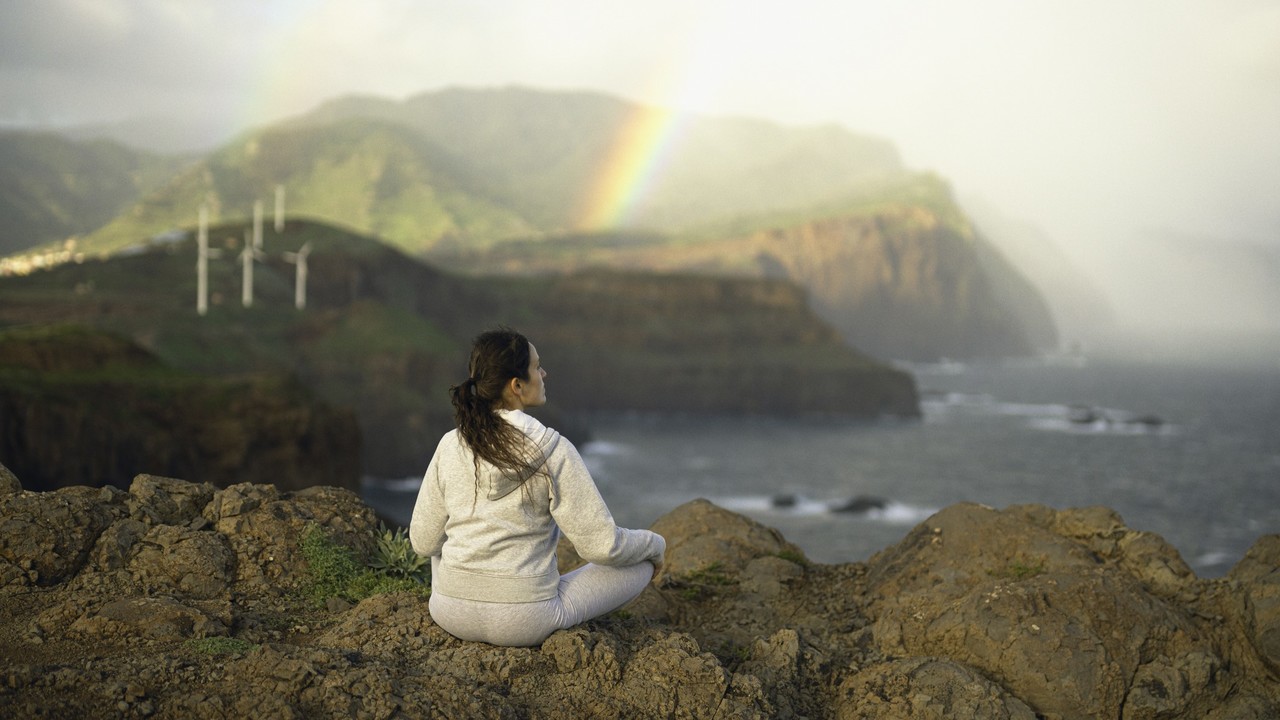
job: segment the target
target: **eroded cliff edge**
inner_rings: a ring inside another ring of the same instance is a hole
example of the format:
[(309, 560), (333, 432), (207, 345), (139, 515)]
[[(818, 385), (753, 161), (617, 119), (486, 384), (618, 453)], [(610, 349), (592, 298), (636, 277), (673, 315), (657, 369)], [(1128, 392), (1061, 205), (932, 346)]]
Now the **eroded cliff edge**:
[[(1160, 537), (1128, 528), (1110, 509), (989, 508), (965, 503), (947, 508), (865, 563), (811, 564), (776, 531), (701, 500), (678, 507), (653, 525), (669, 540), (666, 567), (657, 582), (625, 610), (550, 637), (540, 648), (506, 649), (455, 640), (431, 622), (425, 597), (412, 593), (377, 595), (354, 606), (338, 601), (318, 609), (296, 595), (308, 572), (298, 548), (304, 529), (315, 523), (359, 550), (367, 549), (375, 515), (351, 492), (322, 486), (292, 493), (249, 483), (225, 488), (141, 475), (127, 491), (81, 487), (46, 493), (24, 492), (10, 472), (0, 471), (0, 708), (6, 716), (183, 717), (732, 717), (1223, 718), (1276, 717), (1280, 703), (1280, 535), (1263, 536), (1225, 579), (1199, 580)], [(197, 652), (190, 639), (232, 637), (241, 649), (214, 656)]]

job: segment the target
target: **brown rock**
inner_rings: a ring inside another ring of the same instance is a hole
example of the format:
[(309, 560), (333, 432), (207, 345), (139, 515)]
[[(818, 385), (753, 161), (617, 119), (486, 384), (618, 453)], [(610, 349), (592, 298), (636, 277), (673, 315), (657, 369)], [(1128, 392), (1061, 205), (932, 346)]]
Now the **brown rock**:
[[(1122, 706), (1128, 718), (1204, 712), (1218, 704), (1228, 690), (1220, 681), (1222, 652), (1189, 609), (1172, 606), (1153, 593), (1128, 569), (1148, 566), (1143, 560), (1117, 560), (1103, 564), (1078, 541), (1047, 530), (1047, 508), (1012, 508), (1004, 513), (975, 505), (956, 505), (942, 511), (911, 532), (903, 542), (874, 557), (869, 565), (870, 595), (876, 643), (885, 654), (945, 657), (974, 667), (1001, 683), (1045, 717), (1113, 717)], [(1123, 555), (1126, 544), (1117, 541), (1115, 552)]]
[(150, 524), (183, 525), (197, 518), (212, 499), (216, 489), (212, 484), (198, 483), (146, 474), (141, 474), (135, 477), (129, 488), (129, 507), (132, 515), (136, 518), (145, 520)]
[(293, 588), (306, 576), (305, 560), (299, 550), (301, 539), (308, 525), (316, 524), (324, 527), (341, 542), (356, 547), (361, 555), (375, 543), (369, 532), (378, 526), (376, 514), (351, 491), (335, 487), (317, 486), (294, 493), (282, 493), (272, 486), (241, 483), (216, 492), (204, 511), (204, 516), (228, 541), (235, 554), (236, 581), (255, 585), (277, 592)]
[(1227, 578), (1238, 583), (1244, 600), (1244, 620), (1249, 639), (1269, 669), (1273, 678), (1280, 682), (1280, 535), (1273, 534), (1260, 537), (1230, 573)]
[(27, 492), (0, 497), (0, 560), (23, 570), (26, 577), (9, 576), (11, 583), (50, 585), (63, 581), (76, 573), (85, 563), (101, 532), (122, 514), (119, 492), (106, 488), (99, 490), (86, 487), (72, 487), (53, 492), (41, 493)]
[(737, 576), (753, 559), (784, 554), (790, 557), (803, 558), (803, 552), (778, 532), (746, 517), (720, 508), (706, 500), (695, 500), (682, 505), (658, 519), (651, 528), (667, 540), (665, 563), (660, 575), (675, 577), (685, 577), (714, 567), (719, 572)]
[(141, 581), (148, 592), (175, 592), (183, 596), (201, 600), (207, 600), (227, 596), (234, 576), (235, 558), (224, 536), (218, 533), (195, 531), (182, 527), (163, 525), (152, 528), (138, 540), (139, 549), (128, 563), (128, 569)]
[(841, 720), (895, 720), (899, 718), (926, 720), (950, 720), (954, 718), (981, 718), (985, 720), (1035, 720), (1037, 714), (1023, 702), (973, 669), (946, 659), (928, 658), (907, 658), (869, 667), (844, 681), (837, 690), (835, 716)]
[(21, 492), (22, 488), (21, 484), (17, 477), (6, 467), (0, 463), (0, 497), (3, 497)]
[(105, 638), (120, 635), (146, 638), (158, 641), (194, 638), (222, 635), (226, 630), (223, 623), (201, 611), (170, 598), (159, 597), (121, 599), (107, 603), (97, 613), (82, 618), (72, 623), (70, 630), (77, 633)]

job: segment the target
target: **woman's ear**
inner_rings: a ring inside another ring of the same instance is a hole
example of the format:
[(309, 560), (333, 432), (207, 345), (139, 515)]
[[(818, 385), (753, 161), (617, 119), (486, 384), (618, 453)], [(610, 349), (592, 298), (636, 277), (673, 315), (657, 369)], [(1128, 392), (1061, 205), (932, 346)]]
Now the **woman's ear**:
[(522, 381), (518, 378), (512, 377), (504, 387), (504, 404), (511, 408), (519, 409), (522, 405), (520, 387)]

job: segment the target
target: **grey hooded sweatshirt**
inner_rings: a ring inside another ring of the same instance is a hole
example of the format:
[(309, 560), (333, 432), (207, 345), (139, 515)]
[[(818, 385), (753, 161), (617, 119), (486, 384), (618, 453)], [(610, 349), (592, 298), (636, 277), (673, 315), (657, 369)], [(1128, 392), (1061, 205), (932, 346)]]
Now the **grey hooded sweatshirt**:
[(511, 603), (543, 601), (557, 596), (559, 577), (555, 551), (561, 531), (584, 560), (601, 565), (626, 566), (648, 560), (659, 564), (665, 550), (665, 539), (649, 530), (618, 528), (573, 443), (520, 410), (503, 410), (498, 413), (524, 433), (545, 462), (543, 470), (523, 483), (507, 476), (485, 460), (479, 462), (479, 480), (473, 453), (456, 429), (443, 436), (424, 476), (412, 516), (409, 535), (413, 548), (419, 555), (432, 557), (432, 590), (446, 596), (479, 601)]

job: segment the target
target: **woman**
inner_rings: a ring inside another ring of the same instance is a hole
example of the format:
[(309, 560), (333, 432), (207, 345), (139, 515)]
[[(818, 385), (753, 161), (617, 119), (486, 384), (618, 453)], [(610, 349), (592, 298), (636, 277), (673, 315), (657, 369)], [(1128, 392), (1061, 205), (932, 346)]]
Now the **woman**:
[[(618, 528), (574, 445), (523, 411), (545, 403), (545, 375), (535, 347), (521, 334), (505, 329), (483, 333), (473, 343), (467, 381), (450, 389), (458, 428), (444, 435), (425, 473), (409, 528), (414, 551), (432, 559), (431, 615), (437, 624), (458, 638), (508, 646), (537, 646), (552, 633), (614, 610), (640, 594), (660, 566), (665, 549), (665, 539), (651, 531)], [(557, 570), (556, 547), (561, 531), (588, 564), (561, 577)]]

